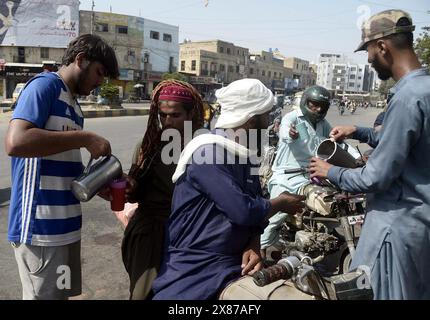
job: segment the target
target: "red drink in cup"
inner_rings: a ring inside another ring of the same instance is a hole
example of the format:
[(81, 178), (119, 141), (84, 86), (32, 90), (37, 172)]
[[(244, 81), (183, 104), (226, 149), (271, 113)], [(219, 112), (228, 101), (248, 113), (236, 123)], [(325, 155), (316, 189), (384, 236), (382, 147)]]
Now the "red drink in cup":
[(112, 181), (110, 184), (110, 191), (112, 196), (111, 205), (111, 210), (114, 211), (120, 211), (124, 210), (124, 205), (126, 201), (125, 196), (126, 185), (127, 183), (126, 179), (117, 179)]

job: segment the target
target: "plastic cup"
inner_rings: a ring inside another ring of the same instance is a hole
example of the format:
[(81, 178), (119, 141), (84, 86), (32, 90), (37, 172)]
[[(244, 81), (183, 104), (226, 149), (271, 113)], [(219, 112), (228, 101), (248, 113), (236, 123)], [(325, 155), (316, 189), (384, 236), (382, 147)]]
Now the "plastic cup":
[(306, 124), (305, 122), (300, 122), (296, 124), (296, 130), (299, 134), (299, 137), (303, 140), (308, 140), (309, 138), (309, 136)]
[(127, 182), (126, 179), (118, 179), (112, 181), (109, 186), (110, 186), (110, 191), (112, 196), (111, 205), (111, 210), (114, 211), (120, 211), (124, 210), (124, 206), (126, 201), (125, 194)]

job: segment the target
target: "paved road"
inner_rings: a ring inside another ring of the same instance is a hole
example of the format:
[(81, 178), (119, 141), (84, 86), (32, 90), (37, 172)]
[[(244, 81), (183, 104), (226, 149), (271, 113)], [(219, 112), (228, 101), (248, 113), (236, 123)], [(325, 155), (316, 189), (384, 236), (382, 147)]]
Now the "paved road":
[[(83, 295), (78, 299), (128, 299), (128, 277), (124, 269), (121, 258), (120, 247), (122, 236), (122, 228), (111, 212), (108, 202), (96, 197), (89, 202), (83, 204), (82, 257), (83, 263)], [(0, 299), (20, 299), (21, 295), (19, 276), (17, 271), (12, 249), (7, 241), (7, 219), (10, 188), (10, 168), (9, 159), (5, 154), (2, 144), (0, 155), (0, 271)], [(131, 163), (131, 151), (137, 142), (141, 139), (146, 128), (147, 116), (123, 117), (87, 119), (84, 128), (104, 136), (111, 142), (113, 154), (119, 157), (124, 169), (127, 173)], [(0, 118), (0, 139), (3, 144), (7, 123), (5, 118)], [(87, 151), (82, 151), (84, 164), (89, 155)]]
[[(121, 261), (120, 247), (122, 236), (122, 228), (109, 209), (109, 204), (103, 200), (96, 197), (88, 203), (83, 204), (82, 256), (83, 264), (83, 294), (77, 299), (128, 299), (128, 278)], [(0, 271), (0, 299), (21, 299), (20, 283), (12, 249), (7, 241), (7, 228), (8, 202), (10, 191), (10, 164), (2, 145), (0, 155)], [(102, 135), (111, 141), (113, 153), (118, 156), (123, 165), (124, 170), (128, 171), (130, 165), (131, 151), (146, 129), (147, 116), (123, 117), (87, 119), (85, 123), (86, 129)], [(337, 110), (329, 110), (328, 119), (332, 124), (357, 124), (370, 127), (381, 109), (358, 109), (354, 115), (345, 115), (341, 117), (337, 114)], [(5, 115), (0, 115), (0, 142), (4, 140), (8, 119)], [(88, 160), (88, 152), (82, 151), (84, 161)]]

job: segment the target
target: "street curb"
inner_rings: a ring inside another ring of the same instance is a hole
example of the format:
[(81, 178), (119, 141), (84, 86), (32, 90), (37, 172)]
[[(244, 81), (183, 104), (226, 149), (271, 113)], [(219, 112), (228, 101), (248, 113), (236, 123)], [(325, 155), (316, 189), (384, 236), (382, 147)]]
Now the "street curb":
[(85, 118), (91, 118), (110, 117), (131, 116), (139, 116), (148, 115), (149, 113), (149, 109), (116, 109), (114, 110), (83, 110), (84, 119)]

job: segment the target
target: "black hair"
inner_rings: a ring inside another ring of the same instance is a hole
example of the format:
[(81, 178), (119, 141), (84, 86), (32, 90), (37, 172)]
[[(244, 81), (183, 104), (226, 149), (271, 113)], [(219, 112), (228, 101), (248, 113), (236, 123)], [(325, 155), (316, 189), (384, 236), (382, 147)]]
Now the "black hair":
[(62, 58), (62, 64), (67, 66), (74, 62), (78, 53), (83, 53), (86, 59), (91, 62), (96, 61), (102, 64), (106, 70), (107, 75), (112, 78), (117, 78), (119, 75), (119, 69), (117, 59), (113, 48), (106, 43), (102, 38), (96, 35), (84, 34), (71, 41)]
[[(401, 33), (398, 33), (390, 35), (384, 38), (390, 40), (393, 45), (396, 49), (408, 49), (413, 48), (413, 33), (411, 32), (405, 32)], [(411, 24), (410, 20), (405, 17), (403, 17), (398, 20), (396, 26), (410, 26)]]

